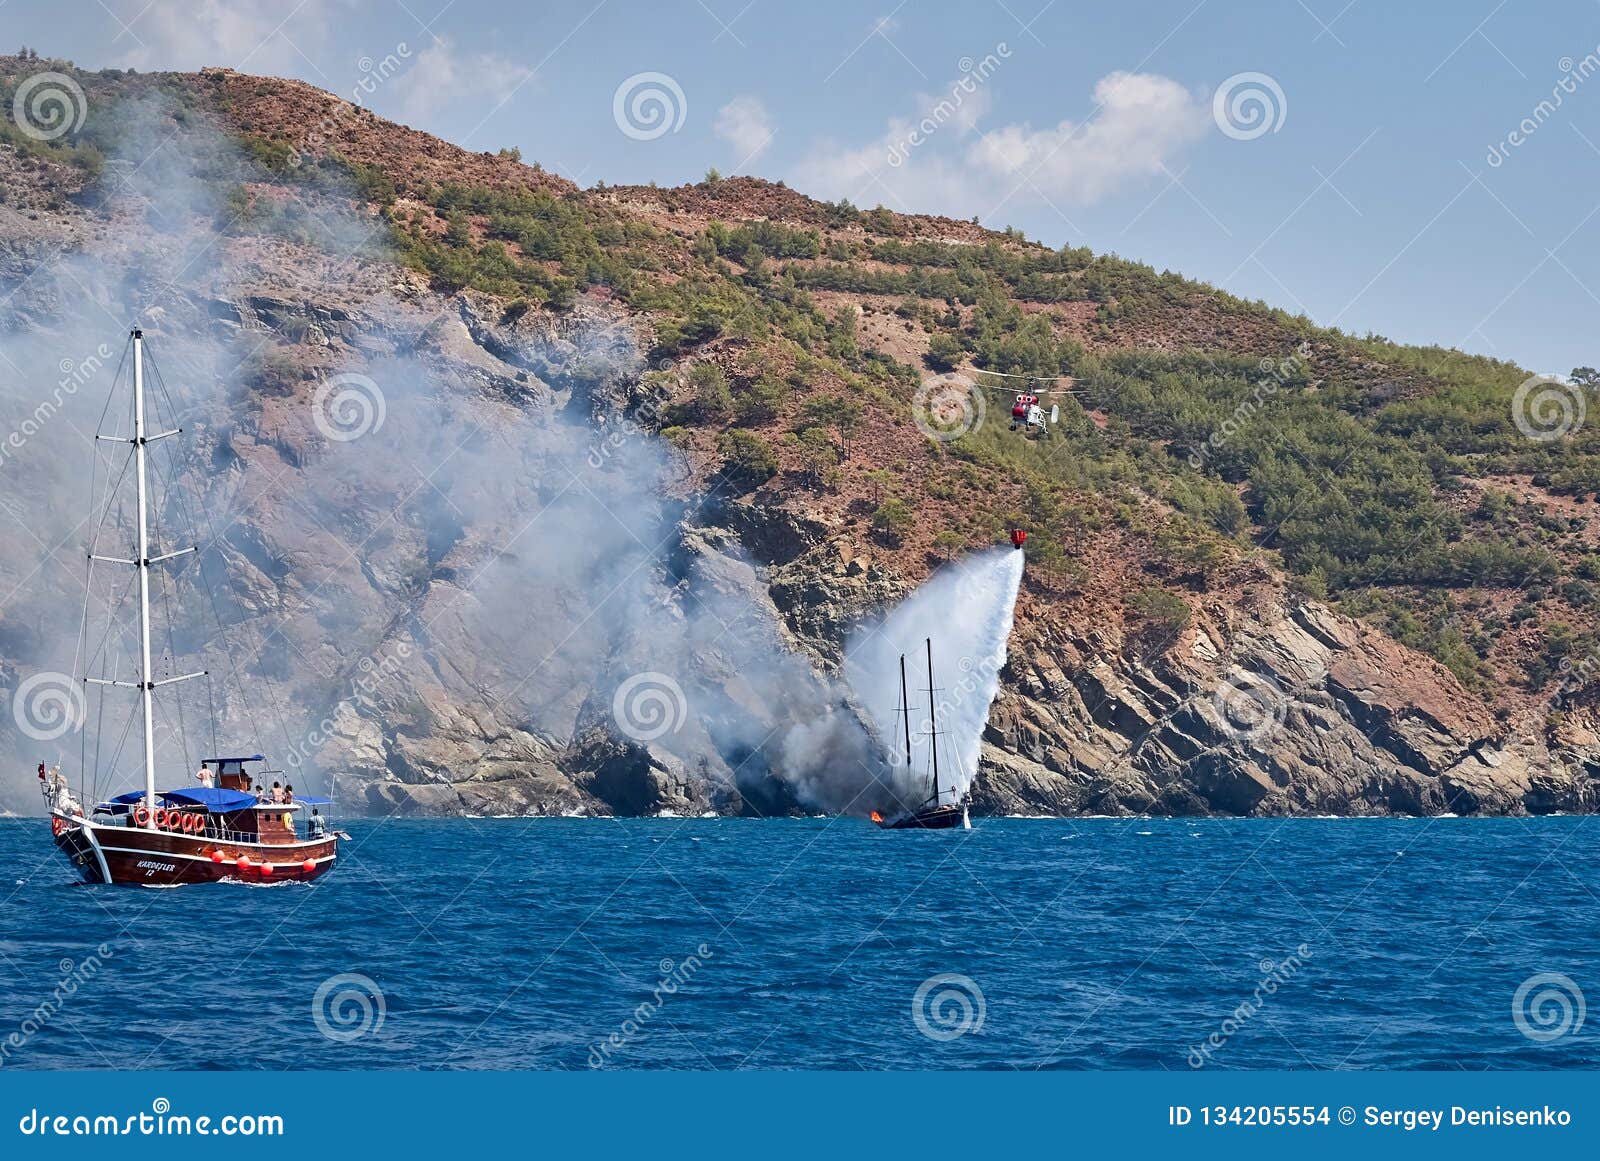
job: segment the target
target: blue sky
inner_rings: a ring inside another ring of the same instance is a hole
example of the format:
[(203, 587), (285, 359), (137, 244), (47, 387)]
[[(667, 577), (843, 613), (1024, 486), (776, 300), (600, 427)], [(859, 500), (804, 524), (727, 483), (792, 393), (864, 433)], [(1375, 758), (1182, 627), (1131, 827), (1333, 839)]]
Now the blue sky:
[[(709, 167), (779, 179), (816, 196), (980, 219), (992, 227), (1015, 226), (1047, 244), (1084, 244), (1192, 275), (1346, 329), (1500, 355), (1546, 373), (1600, 360), (1600, 4), (1320, 0), (1236, 4), (1210, 0), (1092, 5), (1042, 0), (779, 3), (775, 0), (582, 0), (538, 4), (491, 0), (185, 0), (105, 0), (74, 4), (66, 22), (60, 0), (0, 0), (0, 35), (86, 67), (193, 68), (209, 64), (301, 78), (347, 96), (388, 57), (391, 74), (361, 99), (380, 113), (479, 150), (510, 146), (583, 184), (697, 181)], [(1213, 97), (1233, 79), (1242, 115), (1254, 110), (1266, 121), (1230, 121)], [(908, 144), (925, 114), (933, 131)]]

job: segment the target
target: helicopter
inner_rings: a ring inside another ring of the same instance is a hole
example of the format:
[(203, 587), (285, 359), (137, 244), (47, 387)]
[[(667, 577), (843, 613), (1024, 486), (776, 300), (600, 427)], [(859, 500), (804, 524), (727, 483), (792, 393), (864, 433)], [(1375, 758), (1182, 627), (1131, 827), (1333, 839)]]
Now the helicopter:
[(1042, 388), (1033, 385), (1058, 382), (1061, 377), (1049, 377), (1011, 374), (973, 368), (975, 374), (993, 376), (1004, 379), (1023, 380), (1025, 384), (1020, 391), (1003, 384), (976, 384), (980, 389), (1013, 396), (1010, 430), (1020, 431), (1029, 439), (1048, 439), (1051, 435), (1050, 428), (1059, 423), (1060, 405), (1052, 402), (1047, 413), (1040, 397), (1076, 394), (1072, 388)]

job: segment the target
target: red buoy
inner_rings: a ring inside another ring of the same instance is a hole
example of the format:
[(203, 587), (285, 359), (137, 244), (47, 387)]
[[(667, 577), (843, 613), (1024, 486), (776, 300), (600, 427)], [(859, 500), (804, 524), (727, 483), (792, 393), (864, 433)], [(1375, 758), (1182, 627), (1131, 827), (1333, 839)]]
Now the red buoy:
[(225, 861), (224, 856), (220, 850), (213, 850), (210, 857), (212, 862), (219, 864)]
[(236, 861), (236, 866), (239, 871), (245, 871), (249, 870), (251, 865), (248, 858), (242, 856)]
[(273, 872), (273, 868), (272, 864), (263, 862), (260, 866), (260, 873), (264, 876), (270, 876)]
[(316, 864), (314, 860), (309, 858), (303, 862), (302, 867), (303, 871), (307, 873), (315, 872)]
[(1024, 529), (1012, 529), (1010, 535), (1011, 542), (1015, 548), (1020, 549), (1024, 547), (1028, 534)]

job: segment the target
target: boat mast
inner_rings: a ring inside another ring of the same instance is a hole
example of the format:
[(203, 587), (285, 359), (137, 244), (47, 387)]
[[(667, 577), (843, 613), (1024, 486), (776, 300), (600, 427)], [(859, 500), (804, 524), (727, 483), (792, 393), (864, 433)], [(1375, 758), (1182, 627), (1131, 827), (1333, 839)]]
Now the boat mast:
[[(132, 330), (134, 381), (134, 418), (133, 441), (136, 459), (137, 503), (138, 510), (136, 563), (139, 574), (141, 659), (140, 686), (143, 726), (145, 780), (147, 803), (153, 807), (156, 794), (153, 706), (153, 683), (149, 594), (149, 569), (146, 460), (145, 403), (142, 358), (142, 331)], [(155, 829), (153, 808), (146, 827)]]
[[(105, 686), (132, 687), (139, 689), (143, 726), (145, 790), (147, 802), (153, 803), (156, 797), (153, 692), (155, 688), (207, 675), (205, 669), (156, 681), (152, 664), (149, 580), (151, 566), (199, 551), (197, 544), (151, 558), (149, 542), (147, 447), (150, 443), (183, 433), (180, 427), (147, 435), (143, 363), (143, 336), (141, 328), (130, 331), (133, 352), (134, 404), (133, 433), (131, 439), (98, 433), (95, 439), (131, 444), (134, 450), (138, 516), (136, 554), (132, 560), (89, 553), (90, 560), (134, 566), (138, 571), (140, 607), (140, 670), (137, 683), (112, 678), (86, 677), (87, 683)], [(155, 830), (154, 809), (147, 828)]]
[(904, 719), (905, 753), (908, 776), (912, 771), (912, 755), (910, 721), (909, 716), (910, 712), (906, 671), (906, 661), (905, 654), (900, 654), (900, 665), (902, 692), (902, 711)]
[(932, 753), (933, 799), (936, 804), (940, 794), (939, 785), (937, 743), (937, 721), (935, 705), (935, 690), (931, 641), (931, 637), (926, 639), (929, 681), (930, 731), (930, 745)]

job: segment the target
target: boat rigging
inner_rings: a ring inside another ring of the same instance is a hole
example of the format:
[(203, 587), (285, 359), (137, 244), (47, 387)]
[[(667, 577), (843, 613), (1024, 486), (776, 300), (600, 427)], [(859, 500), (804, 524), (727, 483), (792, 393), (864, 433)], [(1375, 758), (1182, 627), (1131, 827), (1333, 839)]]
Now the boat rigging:
[[(99, 802), (91, 811), (73, 793), (58, 764), (49, 769), (40, 761), (37, 772), (56, 844), (88, 882), (166, 886), (231, 878), (248, 882), (315, 879), (332, 867), (343, 832), (331, 831), (321, 811), (330, 800), (300, 796), (274, 782), (270, 792), (256, 781), (263, 755), (203, 758), (195, 777), (199, 785), (158, 790), (155, 691), (209, 675), (204, 668), (157, 679), (152, 661), (151, 569), (199, 552), (198, 544), (152, 555), (149, 445), (183, 434), (180, 428), (149, 432), (143, 331), (135, 328), (129, 338), (132, 368), (132, 433), (126, 436), (96, 432), (96, 442), (128, 445), (134, 478), (136, 516), (132, 558), (88, 551), (83, 627), (87, 633), (90, 592), (96, 563), (133, 568), (137, 583), (137, 681), (116, 676), (114, 658), (101, 661), (113, 667), (111, 676), (87, 674), (106, 646), (87, 654), (80, 640), (84, 685), (135, 690), (142, 733), (142, 787)], [(112, 485), (101, 524), (110, 513), (117, 485)]]
[[(932, 641), (930, 637), (926, 641), (929, 688), (929, 741), (931, 772), (931, 793), (919, 806), (886, 816), (877, 811), (871, 812), (870, 819), (883, 829), (939, 829), (970, 828), (966, 797), (951, 785), (948, 799), (940, 783), (938, 718), (935, 696), (938, 691), (934, 681)], [(899, 706), (896, 713), (903, 718), (906, 767), (909, 773), (913, 765), (909, 694), (907, 683), (905, 654), (900, 654), (901, 689)]]

